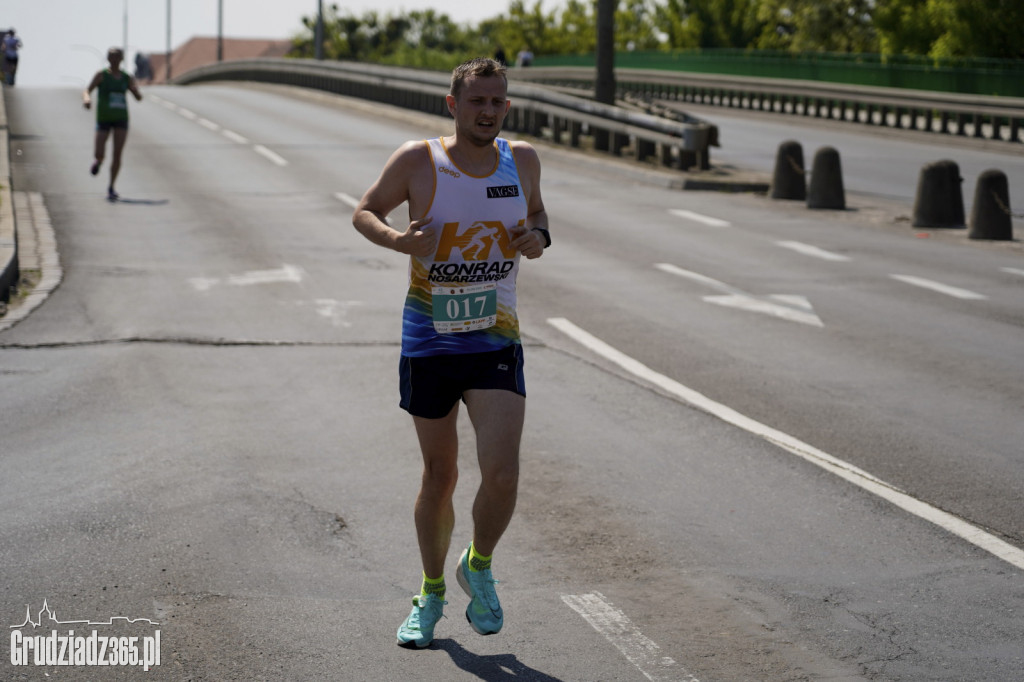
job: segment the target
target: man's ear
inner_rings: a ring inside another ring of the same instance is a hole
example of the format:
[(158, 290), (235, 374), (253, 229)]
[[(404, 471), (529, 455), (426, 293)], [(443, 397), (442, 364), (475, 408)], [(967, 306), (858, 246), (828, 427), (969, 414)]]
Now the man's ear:
[(454, 96), (450, 94), (446, 94), (446, 101), (448, 109), (453, 118), (455, 117), (456, 100)]

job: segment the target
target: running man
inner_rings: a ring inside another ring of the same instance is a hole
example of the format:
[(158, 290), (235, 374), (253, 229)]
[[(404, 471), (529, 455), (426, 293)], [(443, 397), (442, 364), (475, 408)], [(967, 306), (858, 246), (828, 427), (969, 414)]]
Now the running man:
[(127, 93), (131, 92), (137, 101), (141, 101), (142, 96), (133, 77), (120, 69), (124, 56), (121, 49), (114, 47), (108, 50), (107, 56), (109, 67), (96, 73), (89, 85), (83, 92), (83, 106), (89, 110), (92, 105), (91, 90), (98, 90), (97, 121), (95, 136), (94, 161), (90, 169), (91, 175), (97, 175), (104, 160), (106, 144), (109, 136), (113, 131), (113, 146), (108, 193), (108, 200), (115, 201), (120, 197), (115, 190), (115, 183), (120, 169), (122, 153), (128, 134), (128, 112)]
[[(400, 373), (400, 406), (412, 415), (423, 459), (423, 475), (413, 514), (423, 569), (421, 592), (413, 598), (413, 610), (396, 632), (399, 646), (424, 648), (430, 644), (446, 603), (445, 565), (455, 521), (453, 497), (457, 479), (459, 401), (465, 403), (475, 434), (481, 481), (472, 509), (472, 540), (456, 566), (456, 579), (471, 599), (465, 614), (473, 629), (484, 636), (500, 631), (504, 620), (491, 572), (491, 557), (513, 514), (517, 496), (520, 442), (525, 412), (523, 358), (516, 307), (516, 281), (521, 255), (538, 259), (549, 244), (548, 219), (540, 193), (540, 159), (531, 144), (497, 137), (508, 110), (506, 67), (491, 59), (477, 58), (455, 68), (446, 102), (455, 123), (454, 136), (405, 143), (393, 154), (354, 212), (353, 224), (370, 242), (410, 255), (410, 284), (404, 308)], [(385, 216), (407, 201), (410, 224), (404, 231), (390, 228)], [(483, 230), (494, 230), (488, 249), (473, 241)]]
[(22, 41), (17, 37), (15, 29), (12, 28), (7, 31), (2, 40), (4, 82), (10, 86), (14, 86), (16, 79), (16, 72), (18, 67), (19, 57), (19, 51), (22, 46)]

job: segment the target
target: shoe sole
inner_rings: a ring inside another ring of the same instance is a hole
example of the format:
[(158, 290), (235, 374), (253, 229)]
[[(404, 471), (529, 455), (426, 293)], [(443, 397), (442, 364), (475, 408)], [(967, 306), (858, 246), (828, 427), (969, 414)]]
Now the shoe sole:
[(420, 644), (415, 641), (407, 641), (397, 640), (398, 646), (402, 648), (416, 650), (429, 647), (432, 644), (433, 640), (427, 642), (423, 644)]

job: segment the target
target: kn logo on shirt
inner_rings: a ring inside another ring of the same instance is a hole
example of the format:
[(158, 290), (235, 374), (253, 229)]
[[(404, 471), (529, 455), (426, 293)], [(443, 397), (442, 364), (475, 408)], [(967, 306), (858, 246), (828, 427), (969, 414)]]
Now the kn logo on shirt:
[[(476, 221), (467, 229), (460, 231), (460, 222), (445, 223), (442, 229), (434, 259), (436, 261), (453, 261), (453, 251), (458, 250), (463, 261), (481, 261), (490, 259), (492, 250), (497, 248), (504, 259), (515, 259), (516, 251), (511, 245), (511, 240), (505, 225), (500, 221)], [(517, 225), (523, 227), (526, 221), (520, 220)]]

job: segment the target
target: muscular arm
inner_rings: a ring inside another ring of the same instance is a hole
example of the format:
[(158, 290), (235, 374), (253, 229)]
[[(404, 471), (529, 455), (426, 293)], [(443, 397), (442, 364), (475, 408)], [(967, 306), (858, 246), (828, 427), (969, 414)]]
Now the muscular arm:
[(541, 165), (536, 150), (526, 142), (516, 141), (511, 144), (519, 171), (520, 181), (526, 196), (527, 204), (526, 233), (513, 241), (513, 245), (528, 258), (536, 258), (543, 254), (546, 239), (533, 228), (548, 229), (548, 216), (545, 209), (540, 188)]
[(128, 90), (133, 94), (137, 101), (142, 101), (142, 94), (138, 88), (136, 79), (134, 77), (130, 77), (129, 80)]
[(96, 73), (90, 83), (82, 93), (82, 98), (83, 106), (88, 110), (91, 106), (91, 91), (98, 87), (103, 77), (103, 72), (101, 71)]
[(408, 201), (410, 206), (410, 215), (418, 215), (425, 209), (433, 190), (432, 168), (427, 147), (423, 142), (408, 142), (398, 149), (387, 162), (379, 177), (363, 196), (353, 215), (352, 221), (354, 226), (362, 235), (375, 244), (406, 254), (418, 256), (429, 256), (436, 246), (434, 230), (426, 227), (431, 221), (430, 217), (424, 216), (412, 221), (404, 232), (393, 228), (386, 222), (386, 216), (401, 204)]

